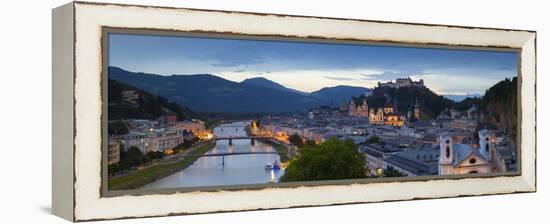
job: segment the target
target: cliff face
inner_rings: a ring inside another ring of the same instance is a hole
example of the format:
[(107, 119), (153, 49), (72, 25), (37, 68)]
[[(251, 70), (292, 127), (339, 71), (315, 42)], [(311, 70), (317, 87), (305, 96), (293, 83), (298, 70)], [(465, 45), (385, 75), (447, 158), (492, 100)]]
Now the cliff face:
[(512, 79), (506, 79), (496, 84), (487, 90), (481, 100), (481, 107), (484, 112), (482, 123), (493, 126), (498, 129), (504, 130), (515, 139), (517, 132), (517, 112), (518, 108), (517, 93), (517, 76)]

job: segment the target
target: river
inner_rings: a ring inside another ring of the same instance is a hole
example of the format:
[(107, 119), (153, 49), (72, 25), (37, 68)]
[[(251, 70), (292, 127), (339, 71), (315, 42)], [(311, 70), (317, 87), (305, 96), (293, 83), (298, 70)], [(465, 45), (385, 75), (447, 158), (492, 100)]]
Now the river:
[[(143, 189), (173, 188), (228, 185), (268, 183), (272, 181), (278, 181), (284, 170), (266, 170), (264, 166), (275, 161), (280, 162), (280, 157), (276, 154), (245, 154), (243, 155), (237, 155), (225, 156), (223, 165), (221, 156), (202, 157), (197, 160), (190, 166), (172, 175), (160, 179), (144, 186)], [(233, 145), (229, 145), (229, 140), (218, 140), (215, 147), (207, 152), (207, 154), (220, 153), (245, 152), (275, 152), (275, 147), (257, 140), (252, 146), (250, 139), (240, 139), (238, 140), (232, 140)], [(214, 130), (215, 135), (219, 137), (238, 137), (247, 136), (245, 129), (244, 129), (248, 122), (234, 122), (217, 126)]]

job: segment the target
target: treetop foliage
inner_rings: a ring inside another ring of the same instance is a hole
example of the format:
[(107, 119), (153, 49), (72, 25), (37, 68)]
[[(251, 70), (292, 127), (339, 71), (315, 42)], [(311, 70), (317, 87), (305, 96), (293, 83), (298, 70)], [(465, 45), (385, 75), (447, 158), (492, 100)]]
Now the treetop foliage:
[(359, 147), (350, 140), (339, 140), (336, 138), (331, 138), (320, 144), (316, 145), (306, 144), (300, 150), (300, 155), (290, 162), (285, 171), (285, 174), (281, 177), (281, 181), (303, 181), (326, 180), (361, 178), (365, 178), (367, 173), (365, 156), (357, 150)]

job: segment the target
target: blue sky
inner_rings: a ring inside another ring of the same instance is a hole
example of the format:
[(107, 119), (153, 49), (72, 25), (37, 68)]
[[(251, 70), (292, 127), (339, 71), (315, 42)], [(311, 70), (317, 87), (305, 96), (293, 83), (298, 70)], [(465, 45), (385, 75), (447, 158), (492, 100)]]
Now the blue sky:
[(517, 76), (517, 53), (506, 52), (472, 51), (443, 49), (391, 47), (356, 45), (306, 43), (277, 41), (263, 41), (140, 35), (110, 34), (110, 66), (117, 66), (130, 71), (152, 73), (163, 75), (212, 74), (230, 80), (239, 82), (247, 78), (264, 77), (288, 87), (307, 92), (314, 91), (324, 87), (343, 85), (373, 87), (380, 81), (387, 81), (409, 76), (414, 79), (423, 79), (428, 87), (439, 94), (483, 94), (486, 89), (504, 78)]

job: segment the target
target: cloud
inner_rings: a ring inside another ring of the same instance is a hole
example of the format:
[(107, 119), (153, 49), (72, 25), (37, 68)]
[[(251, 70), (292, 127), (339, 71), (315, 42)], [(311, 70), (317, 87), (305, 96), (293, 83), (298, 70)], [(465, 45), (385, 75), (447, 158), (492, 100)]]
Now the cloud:
[(507, 77), (517, 76), (517, 54), (502, 52), (474, 51), (441, 49), (413, 48), (324, 44), (309, 44), (279, 41), (258, 41), (221, 39), (131, 35), (112, 35), (110, 41), (110, 65), (115, 65), (129, 70), (166, 75), (177, 74), (213, 74), (234, 81), (241, 81), (247, 78), (261, 76), (301, 91), (314, 91), (324, 87), (339, 85), (348, 85), (374, 87), (378, 83), (408, 77), (416, 80), (423, 78), (428, 87), (440, 93), (483, 93), (486, 88)]
[(232, 57), (218, 58), (216, 58), (216, 62), (211, 64), (211, 66), (216, 67), (233, 67), (251, 65), (257, 65), (266, 63), (267, 61), (266, 59), (259, 57), (253, 57), (247, 56), (247, 57), (240, 55), (232, 55)]
[(324, 76), (324, 78), (332, 80), (341, 81), (350, 81), (355, 80), (354, 78), (346, 77), (329, 76), (328, 76)]
[(474, 94), (483, 94), (487, 88), (492, 86), (502, 79), (488, 77), (478, 73), (477, 76), (459, 76), (452, 74), (436, 73), (438, 74), (432, 74), (419, 76), (414, 78), (422, 78), (427, 86), (436, 93), (441, 94), (453, 94), (457, 95)]
[(385, 71), (380, 73), (360, 74), (362, 76), (361, 78), (362, 80), (375, 81), (385, 81), (394, 80), (398, 78), (404, 78), (414, 76), (425, 75), (429, 74), (428, 73), (420, 71), (411, 72), (411, 71)]

